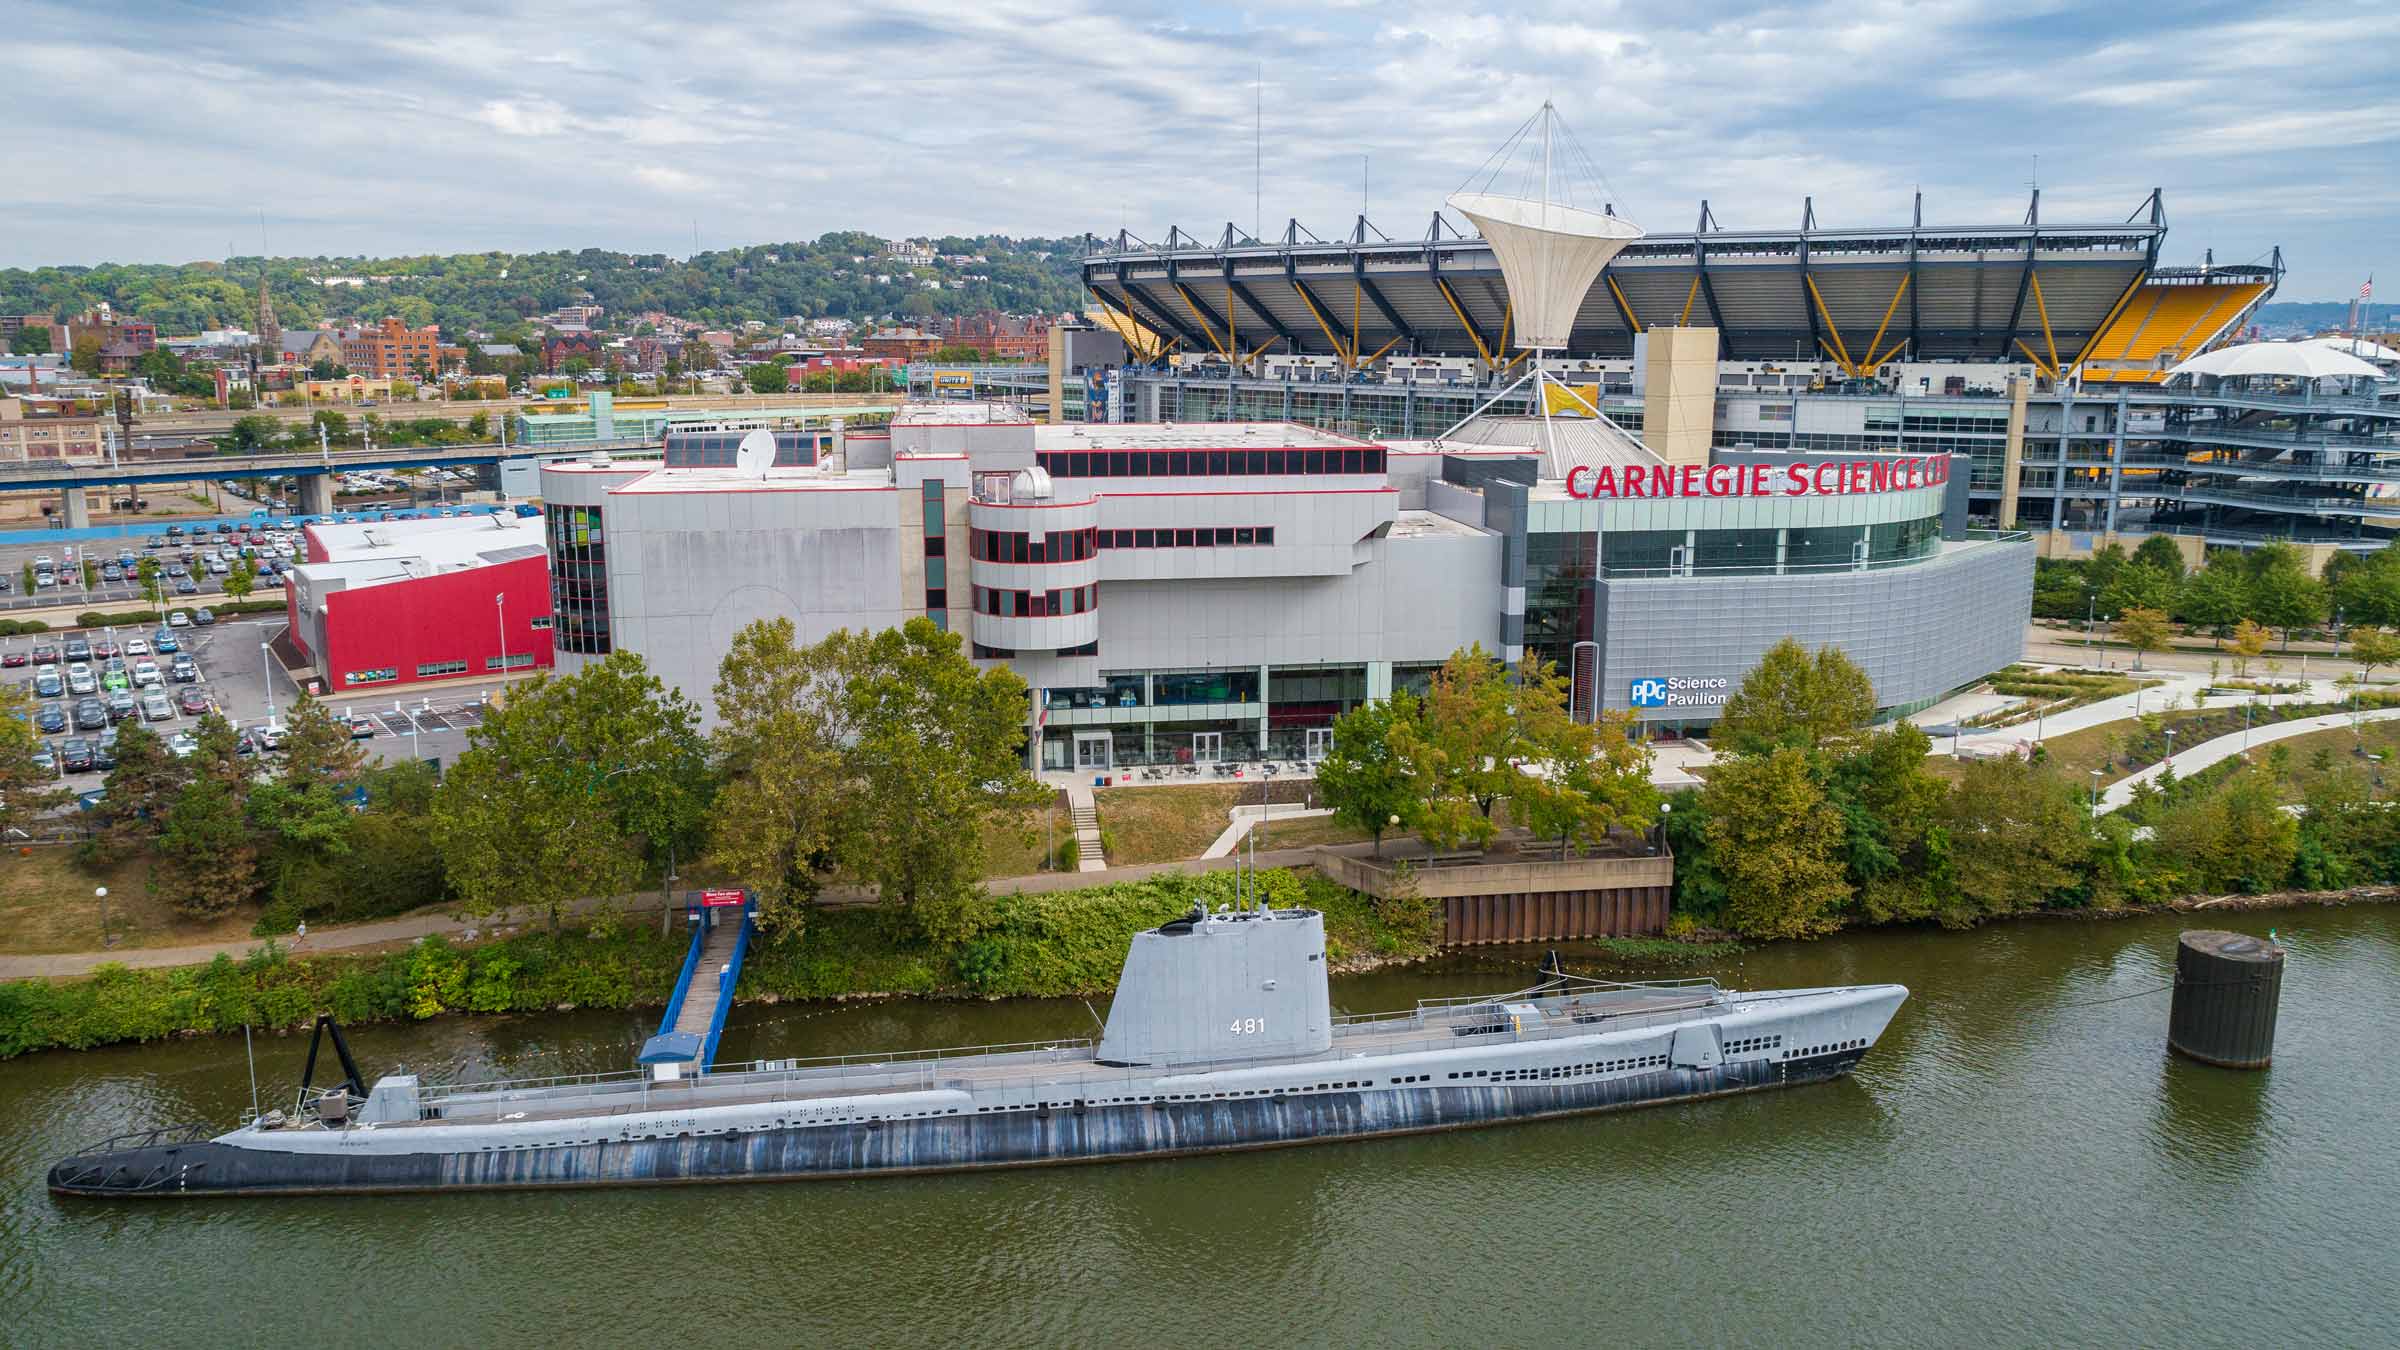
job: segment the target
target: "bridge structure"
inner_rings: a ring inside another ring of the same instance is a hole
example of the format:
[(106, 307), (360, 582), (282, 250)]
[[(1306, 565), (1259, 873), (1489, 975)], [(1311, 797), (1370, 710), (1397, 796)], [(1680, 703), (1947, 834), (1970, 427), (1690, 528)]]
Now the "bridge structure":
[(676, 984), (658, 1030), (643, 1046), (637, 1060), (656, 1077), (667, 1078), (707, 1073), (714, 1063), (748, 948), (755, 931), (756, 899), (749, 891), (729, 888), (705, 890), (688, 895), (685, 911), (693, 934)]
[(61, 524), (72, 530), (90, 525), (85, 489), (233, 479), (295, 478), (300, 484), (300, 512), (310, 515), (334, 513), (334, 486), (340, 475), (356, 472), (416, 468), (495, 467), (511, 462), (528, 464), (602, 451), (622, 453), (658, 450), (655, 440), (621, 440), (561, 446), (506, 444), (404, 448), (377, 448), (123, 460), (113, 464), (64, 461), (0, 465), (0, 492), (55, 490), (61, 493)]

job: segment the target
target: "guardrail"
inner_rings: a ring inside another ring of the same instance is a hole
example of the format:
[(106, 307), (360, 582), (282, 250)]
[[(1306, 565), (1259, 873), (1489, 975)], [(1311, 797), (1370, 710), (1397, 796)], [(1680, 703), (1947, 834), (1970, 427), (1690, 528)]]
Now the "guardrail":
[(718, 995), (709, 1026), (705, 1034), (698, 1064), (704, 1073), (714, 1062), (720, 1039), (733, 1002), (733, 995), (744, 961), (748, 943), (753, 931), (753, 913), (756, 900), (748, 900), (742, 908), (733, 951), (718, 977)]

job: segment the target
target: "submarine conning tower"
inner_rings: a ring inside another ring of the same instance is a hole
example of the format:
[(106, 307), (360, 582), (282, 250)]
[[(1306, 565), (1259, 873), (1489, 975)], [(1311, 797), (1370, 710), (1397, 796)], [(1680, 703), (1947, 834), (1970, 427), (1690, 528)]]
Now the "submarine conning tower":
[(1259, 908), (1211, 914), (1200, 912), (1134, 935), (1095, 1058), (1109, 1065), (1169, 1067), (1220, 1061), (1286, 1058), (1323, 1053), (1332, 1045), (1323, 917), (1315, 910)]

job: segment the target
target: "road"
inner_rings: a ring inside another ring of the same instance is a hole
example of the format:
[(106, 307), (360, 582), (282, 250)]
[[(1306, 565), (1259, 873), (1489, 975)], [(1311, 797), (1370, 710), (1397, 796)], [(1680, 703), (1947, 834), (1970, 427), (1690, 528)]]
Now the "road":
[[(341, 412), (355, 419), (372, 412), (387, 420), (436, 419), (461, 423), (479, 414), (501, 417), (532, 406), (558, 407), (557, 401), (536, 399), (506, 399), (483, 401), (394, 402), (375, 405), (323, 403), (300, 407), (270, 407), (241, 411), (215, 410), (144, 415), (134, 421), (135, 434), (223, 431), (241, 417), (264, 414), (285, 422), (307, 422), (319, 408)], [(672, 409), (710, 411), (878, 404), (899, 405), (901, 394), (848, 394), (790, 393), (781, 395), (671, 395), (667, 400)]]

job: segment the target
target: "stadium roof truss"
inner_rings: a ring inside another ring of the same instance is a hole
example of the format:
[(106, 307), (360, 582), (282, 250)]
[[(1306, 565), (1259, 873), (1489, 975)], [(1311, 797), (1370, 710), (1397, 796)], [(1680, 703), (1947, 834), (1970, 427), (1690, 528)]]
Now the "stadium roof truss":
[[(2037, 190), (2020, 223), (1998, 226), (1926, 226), (1919, 196), (1912, 225), (1881, 229), (1822, 228), (1809, 202), (1798, 230), (1725, 230), (1704, 203), (1692, 233), (1645, 236), (1616, 256), (1582, 300), (1564, 356), (1630, 357), (1635, 334), (1652, 325), (1714, 324), (1725, 360), (1826, 359), (1862, 376), (1895, 359), (2027, 360), (2050, 373), (2073, 367), (2156, 267), (2166, 229), (2162, 195), (2155, 191), (2121, 224), (2055, 224), (2041, 221)], [(1437, 213), (1420, 239), (1393, 239), (1361, 215), (1344, 239), (1323, 241), (1294, 220), (1271, 242), (1230, 226), (1206, 242), (1177, 228), (1156, 246), (1124, 232), (1096, 243), (1082, 264), (1085, 283), (1105, 307), (1171, 340), (1174, 349), (1242, 359), (1264, 350), (1330, 356), (1355, 366), (1387, 353), (1473, 357), (1494, 373), (1515, 362), (1510, 301), (1491, 247)]]

